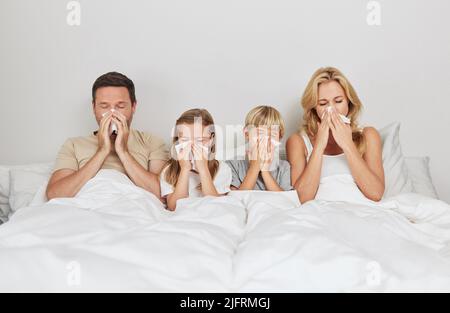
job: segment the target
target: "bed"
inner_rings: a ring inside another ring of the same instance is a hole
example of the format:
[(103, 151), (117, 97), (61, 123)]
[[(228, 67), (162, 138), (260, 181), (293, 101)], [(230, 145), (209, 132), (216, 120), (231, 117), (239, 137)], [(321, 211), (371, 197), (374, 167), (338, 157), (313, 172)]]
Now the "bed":
[(399, 137), (399, 124), (395, 123), (379, 131), (383, 140), (383, 163), (386, 174), (386, 194), (380, 203), (348, 197), (339, 198), (339, 192), (329, 200), (313, 200), (301, 205), (295, 191), (282, 192), (234, 191), (226, 196), (179, 200), (176, 212), (168, 212), (153, 195), (133, 185), (125, 175), (112, 170), (103, 170), (85, 185), (76, 198), (45, 201), (44, 193), (51, 167), (51, 163), (20, 166), (0, 166), (0, 207), (4, 224), (0, 226), (0, 291), (89, 292), (145, 291), (150, 292), (335, 292), (382, 291), (450, 291), (450, 205), (438, 199), (429, 174), (427, 157), (406, 158), (402, 155)]

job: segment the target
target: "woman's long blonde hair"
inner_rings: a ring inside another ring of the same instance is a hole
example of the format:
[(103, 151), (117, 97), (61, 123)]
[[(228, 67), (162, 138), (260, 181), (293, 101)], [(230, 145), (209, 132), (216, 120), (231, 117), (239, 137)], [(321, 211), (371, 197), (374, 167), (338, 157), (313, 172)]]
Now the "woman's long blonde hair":
[[(183, 113), (177, 120), (175, 126), (172, 143), (171, 152), (171, 156), (164, 166), (165, 174), (164, 178), (166, 182), (175, 187), (177, 183), (180, 174), (181, 168), (178, 161), (175, 157), (176, 153), (175, 146), (178, 142), (179, 136), (177, 126), (184, 124), (192, 125), (200, 119), (203, 127), (209, 127), (212, 139), (212, 143), (210, 153), (210, 157), (208, 161), (208, 167), (212, 178), (214, 179), (219, 167), (219, 162), (214, 158), (216, 147), (215, 130), (213, 118), (207, 110), (203, 109), (192, 109)], [(200, 184), (197, 188), (201, 188)]]
[(353, 141), (361, 155), (363, 155), (365, 151), (365, 142), (362, 130), (358, 125), (358, 120), (357, 120), (362, 109), (362, 104), (353, 87), (346, 77), (337, 69), (333, 67), (325, 67), (323, 68), (319, 68), (312, 76), (305, 90), (301, 100), (301, 104), (304, 110), (303, 121), (300, 131), (304, 131), (309, 137), (314, 138), (318, 131), (318, 127), (317, 123), (321, 121), (316, 110), (318, 103), (318, 95), (319, 85), (325, 82), (334, 81), (338, 82), (342, 88), (343, 88), (348, 100), (349, 111), (347, 115), (351, 122), (352, 135)]

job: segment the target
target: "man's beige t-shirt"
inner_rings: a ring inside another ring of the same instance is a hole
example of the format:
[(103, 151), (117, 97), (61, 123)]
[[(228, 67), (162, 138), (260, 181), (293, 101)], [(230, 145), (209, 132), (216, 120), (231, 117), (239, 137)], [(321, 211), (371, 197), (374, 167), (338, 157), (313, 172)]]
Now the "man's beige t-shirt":
[[(57, 156), (54, 171), (65, 169), (69, 169), (77, 171), (81, 168), (94, 156), (98, 149), (98, 139), (96, 135), (73, 138), (68, 139), (61, 148)], [(167, 147), (162, 139), (147, 133), (131, 129), (129, 134), (128, 143), (128, 148), (130, 153), (140, 165), (148, 171), (150, 167), (150, 161), (155, 160), (168, 160), (168, 154)], [(125, 174), (126, 172), (117, 154), (113, 151), (106, 159), (101, 169), (112, 169), (117, 170)]]

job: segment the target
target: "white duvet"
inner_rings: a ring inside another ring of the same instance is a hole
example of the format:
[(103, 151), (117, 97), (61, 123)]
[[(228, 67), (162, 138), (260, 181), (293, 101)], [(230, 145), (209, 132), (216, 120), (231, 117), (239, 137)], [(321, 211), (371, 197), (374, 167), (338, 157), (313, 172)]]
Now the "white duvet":
[(357, 201), (349, 202), (316, 200), (300, 205), (295, 191), (279, 193), (265, 192), (232, 192), (229, 196), (214, 198), (210, 197), (181, 200), (175, 213), (167, 211), (153, 195), (133, 185), (126, 176), (114, 171), (103, 170), (82, 189), (75, 199), (57, 199), (42, 205), (20, 209), (8, 222), (0, 227), (0, 291), (60, 291), (64, 292), (97, 291), (206, 292), (395, 291), (450, 291), (450, 206), (443, 202), (413, 194), (404, 194), (378, 203)]

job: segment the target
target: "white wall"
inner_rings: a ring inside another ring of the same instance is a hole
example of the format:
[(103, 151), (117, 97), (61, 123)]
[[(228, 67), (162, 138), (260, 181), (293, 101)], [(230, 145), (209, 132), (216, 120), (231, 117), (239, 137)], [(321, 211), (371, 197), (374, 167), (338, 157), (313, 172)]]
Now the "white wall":
[(299, 99), (310, 76), (318, 66), (332, 65), (341, 69), (353, 83), (365, 105), (362, 123), (382, 127), (397, 119), (402, 122), (401, 136), (404, 153), (410, 156), (431, 156), (432, 175), (441, 197), (450, 203), (450, 165), (448, 161), (450, 124), (450, 35), (450, 0), (399, 0), (393, 1), (381, 0), (381, 26), (369, 26), (366, 21), (368, 1), (360, 0), (325, 1), (267, 0), (161, 0), (134, 1), (81, 0), (81, 26), (69, 26), (66, 22), (68, 0), (1, 0), (0, 5), (0, 66), (1, 70), (0, 85), (0, 165), (53, 160), (59, 147), (67, 137), (87, 134), (96, 127), (90, 105), (90, 88), (96, 77), (109, 70), (117, 70), (127, 74), (136, 84), (139, 106), (134, 126), (160, 135), (169, 140), (171, 125), (183, 110), (195, 106), (209, 108), (219, 125), (241, 123), (247, 111), (256, 104), (274, 104), (286, 118), (289, 133), (294, 131), (301, 116)]

